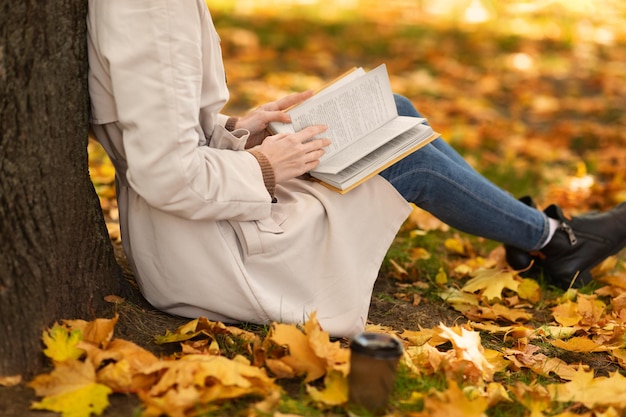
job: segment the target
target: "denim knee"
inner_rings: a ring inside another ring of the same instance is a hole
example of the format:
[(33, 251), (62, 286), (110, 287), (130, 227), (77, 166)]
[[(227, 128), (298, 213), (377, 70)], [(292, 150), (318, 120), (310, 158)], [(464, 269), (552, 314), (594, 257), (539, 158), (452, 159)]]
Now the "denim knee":
[(402, 116), (423, 117), (415, 108), (413, 104), (409, 99), (404, 96), (398, 94), (394, 94), (395, 103), (398, 111), (398, 114)]

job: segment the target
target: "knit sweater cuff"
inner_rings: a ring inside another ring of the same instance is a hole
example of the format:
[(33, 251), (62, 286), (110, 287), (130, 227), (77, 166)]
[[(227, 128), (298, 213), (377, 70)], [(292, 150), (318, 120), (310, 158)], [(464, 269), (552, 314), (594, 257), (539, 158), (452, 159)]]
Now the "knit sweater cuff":
[(236, 122), (237, 124), (238, 118), (236, 117), (229, 117), (224, 127), (227, 131), (231, 132), (235, 130)]
[(262, 173), (265, 186), (271, 197), (274, 198), (276, 184), (274, 170), (266, 156), (261, 152), (257, 150), (250, 150), (249, 152), (256, 158), (261, 168)]

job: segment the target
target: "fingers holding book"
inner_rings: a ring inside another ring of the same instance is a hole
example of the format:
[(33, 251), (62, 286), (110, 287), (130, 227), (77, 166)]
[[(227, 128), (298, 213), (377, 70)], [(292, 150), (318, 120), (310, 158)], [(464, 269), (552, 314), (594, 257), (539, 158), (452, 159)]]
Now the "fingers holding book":
[(277, 183), (302, 175), (315, 167), (319, 164), (319, 160), (324, 154), (324, 148), (330, 144), (329, 140), (325, 138), (314, 138), (318, 135), (327, 130), (326, 126), (318, 125), (310, 126), (296, 133), (290, 134), (278, 134), (267, 138), (258, 148), (266, 157), (272, 166)]

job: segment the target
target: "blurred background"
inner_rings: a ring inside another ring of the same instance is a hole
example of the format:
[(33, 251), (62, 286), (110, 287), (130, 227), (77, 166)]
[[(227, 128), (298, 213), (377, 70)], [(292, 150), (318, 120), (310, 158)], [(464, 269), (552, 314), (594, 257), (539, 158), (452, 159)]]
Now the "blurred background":
[[(410, 98), (429, 122), (481, 172), (516, 196), (531, 193), (540, 202), (556, 202), (572, 210), (601, 209), (626, 199), (626, 0), (535, 0), (521, 1), (471, 0), (336, 0), (331, 2), (312, 0), (206, 0), (221, 38), (231, 98), (224, 112), (235, 115), (295, 91), (317, 88), (355, 65), (369, 69), (386, 62), (394, 91)], [(115, 218), (113, 171), (101, 149), (94, 143), (90, 143), (91, 173), (108, 219)]]

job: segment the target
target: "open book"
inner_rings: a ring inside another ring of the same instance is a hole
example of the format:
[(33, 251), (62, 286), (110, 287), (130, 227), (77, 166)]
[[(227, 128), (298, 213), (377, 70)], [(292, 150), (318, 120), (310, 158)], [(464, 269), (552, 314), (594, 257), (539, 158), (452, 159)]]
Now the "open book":
[(398, 115), (386, 68), (384, 63), (368, 73), (361, 68), (351, 70), (304, 102), (287, 110), (291, 118), (291, 124), (271, 123), (269, 129), (274, 133), (293, 133), (311, 125), (320, 124), (327, 125), (329, 129), (319, 136), (329, 138), (332, 144), (325, 148), (326, 153), (320, 158), (320, 164), (313, 170), (309, 172), (310, 176), (337, 192), (345, 193), (399, 160), (422, 147), (439, 136), (425, 123), (425, 119)]

